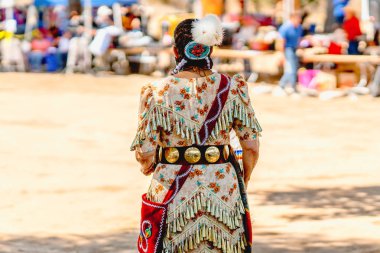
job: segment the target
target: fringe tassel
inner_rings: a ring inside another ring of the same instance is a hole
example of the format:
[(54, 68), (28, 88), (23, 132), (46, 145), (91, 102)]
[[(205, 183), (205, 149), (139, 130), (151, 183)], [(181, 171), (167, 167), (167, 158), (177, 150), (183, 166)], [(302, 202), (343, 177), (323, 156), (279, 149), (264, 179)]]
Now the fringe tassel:
[(167, 237), (170, 238), (176, 234), (182, 232), (185, 227), (191, 219), (195, 218), (198, 214), (203, 213), (213, 217), (218, 221), (222, 223), (230, 229), (233, 230), (242, 227), (242, 215), (245, 212), (243, 204), (239, 196), (236, 203), (232, 208), (227, 205), (215, 195), (206, 193), (202, 191), (205, 188), (201, 187), (201, 191), (197, 190), (187, 201), (183, 202), (175, 208), (175, 210), (168, 214), (167, 223)]
[(233, 234), (227, 230), (214, 223), (213, 221), (206, 217), (202, 217), (183, 233), (171, 239), (165, 238), (164, 242), (165, 248), (168, 252), (187, 252), (196, 249), (201, 246), (202, 243), (206, 242), (210, 242), (215, 248), (219, 249), (223, 252), (228, 253), (242, 253), (247, 246), (247, 242), (245, 236), (244, 230), (240, 229), (233, 232)]
[[(131, 146), (131, 150), (134, 151), (136, 146), (142, 144), (142, 142), (160, 128), (161, 128), (165, 131), (170, 131), (174, 130), (177, 134), (195, 144), (200, 144), (200, 139), (198, 135), (199, 127), (198, 123), (197, 123), (192, 120), (169, 108), (157, 105), (147, 112), (145, 117), (141, 122), (134, 140)], [(227, 102), (218, 120), (214, 129), (210, 135), (209, 141), (215, 140), (219, 135), (221, 131), (229, 131), (234, 120), (235, 119), (239, 119), (243, 125), (252, 129), (259, 134), (262, 130), (262, 129), (256, 117), (253, 109), (245, 104), (241, 99), (237, 96)]]

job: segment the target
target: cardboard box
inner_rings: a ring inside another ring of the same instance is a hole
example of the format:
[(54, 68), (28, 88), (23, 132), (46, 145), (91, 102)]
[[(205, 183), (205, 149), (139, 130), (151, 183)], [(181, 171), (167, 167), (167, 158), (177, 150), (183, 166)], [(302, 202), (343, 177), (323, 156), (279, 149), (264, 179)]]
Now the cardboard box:
[(328, 71), (319, 71), (313, 80), (315, 88), (320, 91), (332, 90), (336, 89), (337, 85), (337, 79), (335, 73), (336, 72)]
[(339, 73), (338, 74), (338, 88), (351, 88), (357, 85), (358, 81), (357, 75), (355, 73), (351, 72), (341, 72)]

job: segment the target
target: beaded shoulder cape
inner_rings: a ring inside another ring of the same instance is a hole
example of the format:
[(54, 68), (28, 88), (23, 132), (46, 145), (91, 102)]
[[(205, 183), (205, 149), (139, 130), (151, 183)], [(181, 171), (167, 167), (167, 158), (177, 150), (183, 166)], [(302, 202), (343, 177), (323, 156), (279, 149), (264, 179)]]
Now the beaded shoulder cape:
[[(214, 98), (208, 95), (214, 93), (214, 83), (218, 83), (221, 77), (217, 72), (211, 75), (203, 78), (183, 79), (171, 76), (161, 80), (146, 85), (142, 88), (141, 95), (141, 100), (139, 112), (139, 123), (137, 133), (131, 146), (131, 150), (135, 150), (137, 146), (141, 145), (146, 139), (154, 136), (159, 131), (163, 131), (166, 133), (173, 133), (193, 144), (200, 144), (200, 139), (198, 133), (209, 107), (207, 100), (211, 100)], [(249, 97), (247, 84), (241, 75), (234, 75), (231, 79), (231, 87), (227, 101), (214, 129), (210, 135), (208, 142), (209, 143), (218, 138), (221, 133), (227, 132), (235, 119), (240, 120), (242, 125), (249, 128), (258, 133), (262, 131), (261, 127), (257, 119)]]

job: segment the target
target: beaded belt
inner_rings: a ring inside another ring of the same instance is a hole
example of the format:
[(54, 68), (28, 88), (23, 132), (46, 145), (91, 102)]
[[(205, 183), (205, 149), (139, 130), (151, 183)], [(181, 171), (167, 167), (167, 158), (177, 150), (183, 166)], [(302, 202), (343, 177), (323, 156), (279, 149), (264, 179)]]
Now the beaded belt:
[(229, 161), (230, 152), (228, 145), (213, 145), (209, 146), (200, 146), (178, 147), (158, 147), (157, 152), (157, 160), (159, 163), (170, 164), (192, 164), (214, 164), (225, 163)]

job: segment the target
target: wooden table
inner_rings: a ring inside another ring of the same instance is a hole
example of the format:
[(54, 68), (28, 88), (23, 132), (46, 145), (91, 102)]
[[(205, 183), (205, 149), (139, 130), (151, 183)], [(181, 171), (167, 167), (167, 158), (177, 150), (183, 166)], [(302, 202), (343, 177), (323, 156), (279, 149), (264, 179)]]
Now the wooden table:
[(258, 55), (269, 54), (273, 52), (274, 51), (265, 51), (249, 50), (245, 50), (227, 49), (217, 48), (215, 47), (212, 54), (212, 57), (228, 58), (235, 59), (250, 59), (254, 58)]
[(150, 52), (151, 53), (156, 54), (161, 51), (169, 50), (171, 48), (158, 45), (151, 45), (153, 46), (136, 47), (118, 48), (114, 48), (110, 50), (117, 50), (122, 51), (127, 55), (136, 55), (141, 54), (146, 51)]
[(339, 77), (338, 73), (347, 71), (348, 69), (353, 70), (357, 77), (360, 83), (362, 80), (364, 83), (368, 83), (369, 79), (366, 73), (366, 68), (359, 68), (358, 64), (367, 64), (376, 65), (377, 70), (380, 70), (380, 56), (374, 55), (343, 55), (321, 54), (304, 54), (301, 58), (302, 62), (307, 63), (334, 63), (338, 65), (336, 72), (336, 76), (338, 81)]
[(336, 63), (344, 63), (348, 64), (353, 63), (368, 63), (376, 65), (380, 65), (380, 56), (370, 55), (335, 55), (327, 54), (309, 55), (305, 54), (301, 58), (304, 63), (325, 63), (329, 62)]

